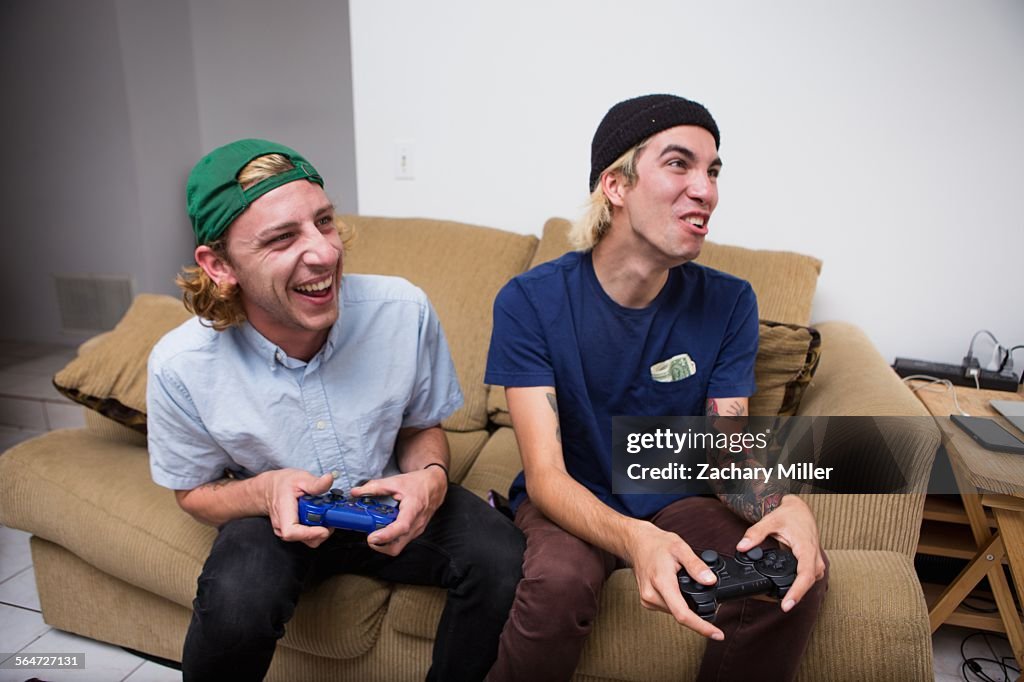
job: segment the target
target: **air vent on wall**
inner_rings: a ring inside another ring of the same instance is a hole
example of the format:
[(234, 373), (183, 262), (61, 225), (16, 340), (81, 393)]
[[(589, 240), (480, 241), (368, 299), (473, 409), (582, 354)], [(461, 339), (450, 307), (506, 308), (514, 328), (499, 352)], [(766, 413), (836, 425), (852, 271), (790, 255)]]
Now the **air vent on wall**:
[(107, 275), (62, 275), (54, 275), (62, 330), (68, 333), (95, 333), (112, 329), (125, 313), (130, 305), (133, 297), (133, 284), (131, 278), (125, 276)]

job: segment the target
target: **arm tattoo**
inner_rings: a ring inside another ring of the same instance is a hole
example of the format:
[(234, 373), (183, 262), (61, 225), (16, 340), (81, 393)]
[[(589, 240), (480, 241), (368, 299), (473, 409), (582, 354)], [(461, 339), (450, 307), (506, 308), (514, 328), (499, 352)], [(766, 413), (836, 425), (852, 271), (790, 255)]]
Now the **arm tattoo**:
[(731, 402), (723, 413), (720, 409), (719, 399), (708, 399), (706, 403), (706, 416), (720, 416), (739, 417), (747, 415), (747, 409), (739, 402)]
[[(555, 394), (551, 393), (545, 393), (547, 398), (550, 406), (554, 413), (556, 418), (556, 423), (558, 420), (558, 409), (557, 402)], [(560, 424), (556, 426), (556, 430), (555, 435), (556, 439), (560, 444), (561, 440), (560, 429)]]
[(212, 490), (221, 488), (226, 486), (236, 481), (237, 479), (230, 477), (223, 478), (208, 482), (197, 487), (207, 488)]
[[(714, 479), (710, 482), (714, 491), (723, 503), (738, 515), (751, 523), (755, 523), (780, 505), (783, 497), (787, 492), (784, 485), (778, 481), (742, 480), (722, 480)], [(764, 463), (756, 461), (749, 447), (738, 453), (730, 452), (728, 448), (709, 450), (710, 463), (714, 466), (725, 468), (734, 465), (738, 467), (763, 467)], [(741, 403), (726, 404), (724, 414), (718, 400), (708, 398), (706, 412), (709, 417), (722, 416), (727, 417), (746, 417), (747, 411)], [(736, 428), (743, 428), (745, 420), (735, 420)]]

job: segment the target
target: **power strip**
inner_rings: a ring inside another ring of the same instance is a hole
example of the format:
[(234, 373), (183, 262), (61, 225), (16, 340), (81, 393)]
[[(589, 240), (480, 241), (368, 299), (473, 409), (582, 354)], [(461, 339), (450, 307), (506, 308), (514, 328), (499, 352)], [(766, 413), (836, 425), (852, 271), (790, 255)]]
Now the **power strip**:
[[(902, 358), (896, 358), (892, 367), (901, 378), (913, 375), (925, 375), (939, 379), (949, 380), (955, 385), (975, 387), (975, 379), (965, 375), (965, 368), (961, 365), (957, 365)], [(980, 370), (978, 377), (978, 384), (981, 388), (1001, 391), (1018, 392), (1018, 378), (1011, 372), (998, 372), (987, 370)]]

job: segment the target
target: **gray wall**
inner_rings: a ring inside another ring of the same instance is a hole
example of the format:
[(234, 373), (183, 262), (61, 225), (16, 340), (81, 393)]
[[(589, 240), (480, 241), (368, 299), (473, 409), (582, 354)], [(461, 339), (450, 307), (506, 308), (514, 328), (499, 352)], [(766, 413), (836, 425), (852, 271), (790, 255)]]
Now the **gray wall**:
[(134, 280), (135, 291), (177, 294), (172, 280), (181, 265), (191, 261), (192, 237), (184, 207), (184, 186), (188, 171), (206, 150), (240, 137), (265, 136), (299, 148), (325, 176), (329, 193), (343, 211), (356, 211), (352, 91), (347, 2), (248, 0), (4, 0), (0, 5), (0, 87), (6, 105), (0, 109), (0, 128), (6, 152), (0, 194), (4, 243), (0, 251), (0, 285), (5, 293), (0, 338), (71, 344), (83, 338), (61, 332), (53, 274), (126, 275)]

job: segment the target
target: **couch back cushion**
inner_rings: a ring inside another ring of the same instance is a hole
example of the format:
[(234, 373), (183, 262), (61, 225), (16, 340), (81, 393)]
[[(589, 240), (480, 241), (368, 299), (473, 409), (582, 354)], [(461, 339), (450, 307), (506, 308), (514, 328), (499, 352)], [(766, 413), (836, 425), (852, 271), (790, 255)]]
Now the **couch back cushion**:
[(423, 219), (344, 216), (343, 220), (355, 228), (356, 238), (346, 255), (345, 266), (347, 272), (395, 275), (404, 277), (424, 290), (435, 308), (448, 341), (465, 399), (464, 406), (442, 424), (447, 430), (466, 431), (484, 428), (487, 423), (487, 389), (483, 377), (492, 324), (492, 305), (497, 292), (512, 277), (525, 269), (537, 246), (537, 237), (448, 221)]
[[(761, 322), (759, 330), (759, 349), (755, 370), (758, 391), (750, 400), (750, 414), (767, 416), (795, 414), (799, 401), (817, 366), (819, 356), (820, 336), (813, 328), (808, 327), (813, 296), (822, 262), (812, 257), (790, 252), (754, 250), (706, 242), (697, 262), (742, 278), (751, 283), (757, 297)], [(544, 225), (542, 238), (530, 263), (529, 268), (557, 258), (571, 249), (567, 234), (572, 223), (562, 218), (551, 218)], [(502, 426), (511, 426), (504, 390), (495, 386), (489, 393), (488, 408), (492, 421)]]

